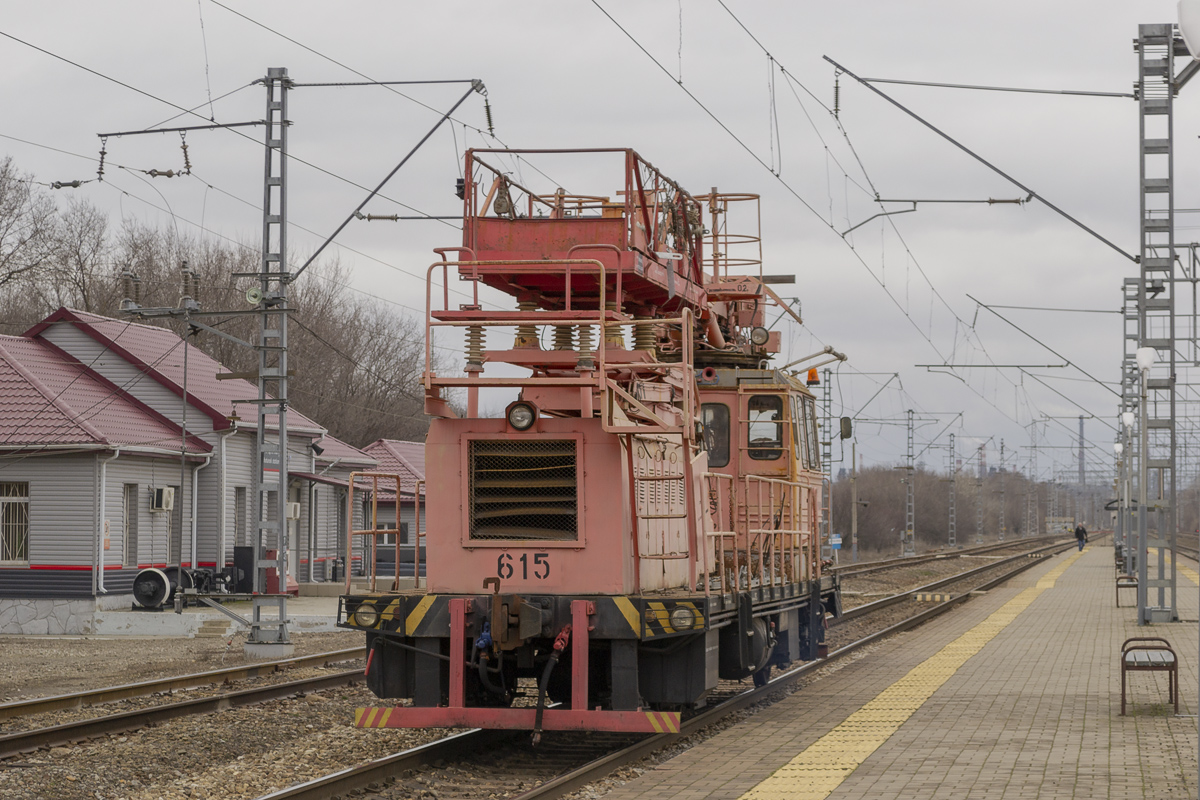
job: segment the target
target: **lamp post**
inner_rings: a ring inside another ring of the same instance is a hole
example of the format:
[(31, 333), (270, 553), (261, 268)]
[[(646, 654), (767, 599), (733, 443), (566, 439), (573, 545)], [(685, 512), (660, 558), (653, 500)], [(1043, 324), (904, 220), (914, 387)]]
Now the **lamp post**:
[(1136, 361), (1140, 376), (1139, 430), (1140, 434), (1139, 463), (1139, 496), (1137, 566), (1138, 572), (1138, 625), (1143, 626), (1148, 624), (1147, 589), (1148, 534), (1147, 529), (1147, 465), (1149, 450), (1147, 424), (1147, 383), (1148, 373), (1156, 359), (1156, 350), (1151, 347), (1140, 347), (1136, 352)]
[(1124, 458), (1123, 462), (1124, 472), (1123, 486), (1124, 506), (1124, 525), (1125, 533), (1123, 541), (1123, 551), (1124, 571), (1125, 575), (1132, 575), (1135, 565), (1133, 558), (1134, 549), (1131, 540), (1133, 536), (1133, 524), (1130, 499), (1132, 476), (1132, 461), (1133, 451), (1131, 439), (1133, 427), (1135, 422), (1135, 414), (1131, 411), (1124, 411), (1121, 416), (1125, 440), (1123, 451)]

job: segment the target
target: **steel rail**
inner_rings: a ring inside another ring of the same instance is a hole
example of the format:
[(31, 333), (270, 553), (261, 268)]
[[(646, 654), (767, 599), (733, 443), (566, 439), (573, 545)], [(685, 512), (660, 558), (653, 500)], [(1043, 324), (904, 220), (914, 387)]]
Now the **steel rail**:
[(935, 590), (942, 587), (974, 576), (1012, 562), (1028, 558), (1041, 553), (1074, 544), (1074, 540), (1057, 542), (1027, 551), (963, 572), (941, 579), (905, 592), (886, 597), (874, 602), (843, 611), (842, 615), (829, 623), (830, 628), (850, 620), (908, 600), (913, 594)]
[(915, 556), (907, 556), (833, 567), (829, 570), (841, 577), (866, 574), (904, 566), (951, 558), (979, 555), (1006, 549), (1025, 543), (1019, 539), (1013, 541), (997, 543), (959, 550), (941, 551)]
[[(657, 734), (621, 750), (603, 757), (517, 796), (514, 800), (549, 800), (560, 797), (598, 780), (616, 768), (629, 764), (698, 732), (705, 727), (727, 716), (764, 700), (771, 694), (793, 684), (809, 673), (881, 639), (916, 627), (931, 619), (947, 612), (970, 598), (973, 591), (985, 591), (1042, 562), (1030, 559), (1008, 572), (944, 602), (922, 611), (908, 619), (856, 641), (829, 654), (827, 658), (806, 664), (777, 676), (764, 686), (738, 695), (705, 712), (682, 723), (678, 733)], [(1075, 544), (1066, 543), (1058, 546), (1064, 551)]]
[[(779, 675), (763, 686), (737, 695), (682, 723), (678, 733), (652, 735), (630, 746), (595, 760), (518, 796), (514, 800), (543, 800), (560, 797), (598, 779), (619, 766), (630, 763), (686, 737), (730, 714), (760, 702), (803, 677), (880, 639), (908, 630), (952, 609), (970, 598), (972, 592), (987, 590), (1042, 562), (1022, 555), (1021, 562), (1013, 569), (949, 600), (922, 611), (910, 618), (832, 652), (824, 659), (807, 663)], [(525, 732), (473, 729), (417, 747), (261, 796), (255, 800), (325, 800), (334, 795), (342, 796), (380, 784), (407, 770), (463, 753), (478, 753), (485, 745), (511, 738), (524, 738)], [(1063, 550), (1075, 546), (1073, 541), (1052, 545)], [(907, 598), (913, 593), (907, 590), (900, 597)]]
[(361, 647), (209, 671), (53, 696), (34, 698), (0, 704), (0, 720), (58, 710), (83, 708), (153, 694), (262, 676), (290, 669), (325, 666), (366, 657), (366, 649)]
[(309, 691), (317, 691), (349, 685), (364, 680), (363, 672), (357, 669), (329, 675), (260, 687), (126, 712), (85, 720), (0, 736), (0, 759), (45, 747), (52, 747), (109, 734), (125, 732), (166, 720), (252, 705)]

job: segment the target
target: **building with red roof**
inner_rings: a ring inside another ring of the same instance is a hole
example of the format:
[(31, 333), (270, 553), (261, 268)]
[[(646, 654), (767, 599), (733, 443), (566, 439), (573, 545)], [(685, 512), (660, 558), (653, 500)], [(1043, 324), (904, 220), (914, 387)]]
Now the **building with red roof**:
[[(413, 533), (417, 523), (417, 499), (421, 501), (420, 531), (423, 535), (427, 527), (424, 513), (425, 443), (387, 439), (379, 439), (363, 448), (364, 452), (376, 459), (378, 463), (377, 472), (400, 476), (399, 521), (401, 530), (400, 543), (407, 546), (402, 554), (402, 558), (411, 558), (411, 549), (414, 544)], [(379, 491), (377, 516), (381, 527), (395, 527), (397, 509), (395, 491)], [(384, 553), (382, 557), (386, 559), (395, 557)], [(392, 544), (390, 537), (382, 544)]]
[[(236, 549), (253, 545), (254, 469), (259, 469), (253, 408), (239, 402), (258, 398), (257, 386), (242, 379), (217, 379), (227, 369), (168, 329), (62, 308), (20, 336), (0, 336), (0, 633), (87, 633), (94, 612), (131, 606), (133, 579), (143, 567), (195, 567), (231, 571)], [(304, 582), (330, 581), (345, 551), (348, 532), (347, 479), (352, 471), (376, 468), (377, 458), (332, 437), (318, 422), (288, 410), (289, 496), (301, 513), (291, 522), (289, 574)]]

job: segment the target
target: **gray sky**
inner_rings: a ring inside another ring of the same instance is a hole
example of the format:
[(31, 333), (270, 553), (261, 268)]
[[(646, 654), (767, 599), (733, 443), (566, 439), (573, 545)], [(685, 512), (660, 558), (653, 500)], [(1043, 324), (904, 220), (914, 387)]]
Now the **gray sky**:
[[(53, 4), (9, 4), (0, 30), (79, 66), (0, 36), (1, 149), (40, 181), (95, 178), (98, 132), (203, 122), (163, 103), (86, 71), (81, 66), (222, 123), (263, 118), (264, 92), (249, 83), (280, 65), (298, 82), (374, 80), (483, 79), (500, 140), (512, 147), (631, 147), (694, 193), (719, 190), (761, 193), (766, 273), (795, 273), (806, 326), (783, 326), (786, 356), (797, 357), (829, 344), (851, 356), (833, 384), (835, 415), (857, 413), (893, 372), (900, 374), (864, 409), (856, 437), (866, 462), (896, 463), (905, 453), (901, 418), (909, 407), (930, 421), (916, 433), (919, 451), (961, 410), (954, 426), (961, 458), (991, 436), (987, 462), (997, 464), (1003, 438), (1009, 468), (1027, 469), (1032, 420), (1040, 446), (1068, 447), (1084, 412), (1096, 468), (1110, 462), (1116, 396), (1073, 369), (1030, 370), (1049, 387), (1014, 369), (973, 368), (935, 375), (915, 364), (1054, 364), (1061, 360), (967, 298), (990, 304), (1118, 310), (1122, 278), (1135, 274), (1132, 262), (1037, 202), (1026, 205), (930, 205), (838, 235), (880, 210), (871, 198), (1014, 199), (1023, 193), (843, 74), (840, 83), (840, 129), (831, 116), (835, 75), (824, 54), (863, 77), (1128, 93), (1138, 73), (1131, 45), (1139, 23), (1175, 21), (1175, 0), (980, 3), (878, 0), (827, 3), (694, 0), (601, 0), (600, 4), (663, 68), (657, 65), (590, 0), (437, 3), (195, 2), (61, 0)], [(880, 88), (1128, 252), (1137, 249), (1137, 113), (1133, 100), (969, 91), (889, 85)], [(342, 179), (293, 161), (290, 173), (293, 260), (302, 259), (366, 196), (358, 185), (373, 187), (463, 92), (459, 84), (402, 89), (412, 100), (382, 88), (310, 88), (291, 93), (291, 154)], [(262, 153), (259, 130), (246, 128), (250, 140), (228, 131), (188, 135), (193, 177), (153, 180), (129, 171), (182, 167), (178, 135), (109, 139), (106, 179), (75, 191), (112, 215), (254, 243), (260, 236)], [(425, 222), (351, 224), (331, 251), (351, 270), (353, 287), (417, 312), (423, 306), (423, 275), (436, 247), (460, 243), (454, 226)], [(482, 98), (475, 96), (430, 141), (366, 210), (378, 214), (406, 213), (396, 200), (433, 215), (459, 213), (453, 189), (464, 146), (500, 146), (471, 128), (485, 128)], [(1118, 381), (1122, 331), (1118, 315), (1005, 310), (999, 312), (1102, 381)], [(521, 177), (538, 188), (614, 193), (619, 172), (598, 172), (571, 183), (552, 161), (521, 165)], [(1195, 175), (1198, 84), (1185, 90), (1176, 108), (1177, 176)], [(1073, 451), (1047, 448), (1039, 457), (1039, 478), (1074, 473)], [(1193, 181), (1179, 181), (1177, 208), (1200, 208)], [(1182, 215), (1179, 240), (1190, 241), (1200, 216)], [(734, 134), (723, 130), (678, 84), (677, 79)], [(922, 460), (941, 467), (946, 450), (929, 450)], [(772, 134), (771, 74), (778, 138)]]

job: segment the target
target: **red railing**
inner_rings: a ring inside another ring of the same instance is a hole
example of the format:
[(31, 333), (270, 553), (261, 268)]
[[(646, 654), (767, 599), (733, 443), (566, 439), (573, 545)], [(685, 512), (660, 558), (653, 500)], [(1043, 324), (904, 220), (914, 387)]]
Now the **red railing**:
[[(817, 539), (813, 531), (810, 510), (806, 508), (803, 483), (749, 474), (741, 479), (743, 503), (739, 509), (735, 477), (722, 473), (707, 472), (703, 474), (705, 497), (703, 519), (706, 544), (711, 543), (722, 593), (726, 594), (764, 586), (777, 586), (819, 578)], [(706, 592), (711, 581), (705, 580)]]
[[(350, 566), (352, 562), (354, 537), (371, 537), (363, 546), (363, 558), (364, 570), (369, 578), (369, 591), (377, 592), (376, 557), (379, 536), (395, 535), (395, 574), (391, 590), (399, 589), (401, 541), (401, 493), (403, 489), (403, 477), (399, 474), (369, 471), (357, 471), (350, 474), (348, 482), (347, 504), (346, 577), (346, 593), (350, 594), (352, 578)], [(420, 587), (421, 503), (424, 480), (414, 482), (414, 586)], [(379, 528), (379, 508), (381, 492), (394, 492), (395, 508), (395, 528)], [(356, 490), (369, 493), (369, 513), (364, 513), (364, 529), (355, 529), (354, 524), (356, 503), (355, 496)], [(356, 485), (359, 480), (369, 481), (369, 487)]]

